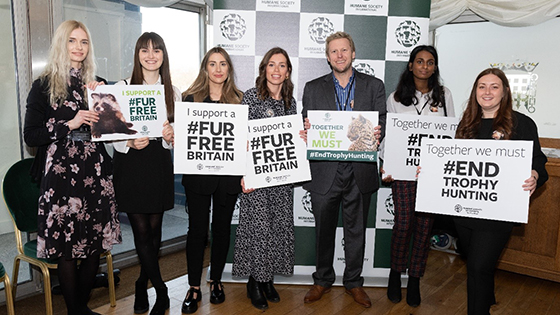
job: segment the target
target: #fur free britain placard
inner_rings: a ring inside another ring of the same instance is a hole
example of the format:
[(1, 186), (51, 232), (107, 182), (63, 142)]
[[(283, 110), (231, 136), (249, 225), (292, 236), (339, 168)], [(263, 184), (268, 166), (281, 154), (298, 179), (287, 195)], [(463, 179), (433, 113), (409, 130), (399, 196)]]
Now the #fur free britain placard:
[(91, 126), (92, 141), (120, 140), (147, 137), (153, 138), (162, 136), (163, 125), (167, 119), (166, 107), (163, 86), (157, 85), (102, 85), (97, 87), (95, 91), (88, 89), (88, 102), (90, 110), (99, 114), (99, 121)]
[(245, 171), (247, 148), (247, 134), (248, 106), (239, 104), (215, 104), (191, 102), (175, 102), (175, 126), (174, 173), (179, 174), (230, 175), (244, 175)]
[(299, 136), (299, 131), (303, 129), (303, 123), (300, 115), (290, 115), (285, 116), (254, 120), (248, 121), (249, 135), (249, 148), (247, 156), (247, 171), (245, 179), (245, 188), (258, 188), (275, 186), (306, 181), (311, 180), (309, 162), (306, 158), (306, 148), (304, 140)]

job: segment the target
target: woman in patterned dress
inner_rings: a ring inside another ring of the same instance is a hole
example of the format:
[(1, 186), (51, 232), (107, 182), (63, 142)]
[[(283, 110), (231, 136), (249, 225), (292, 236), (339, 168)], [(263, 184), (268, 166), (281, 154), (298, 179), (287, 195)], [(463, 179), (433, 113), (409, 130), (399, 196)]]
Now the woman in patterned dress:
[(174, 102), (180, 100), (180, 91), (172, 85), (168, 55), (163, 38), (154, 32), (145, 32), (138, 39), (135, 46), (133, 71), (131, 77), (116, 83), (118, 85), (163, 85), (164, 89), (166, 111), (168, 120), (163, 125), (162, 137), (158, 138), (143, 137), (139, 138), (112, 142), (114, 149), (114, 183), (119, 211), (126, 213), (132, 228), (135, 246), (141, 265), (140, 275), (135, 283), (134, 313), (138, 314), (147, 312), (149, 308), (147, 289), (149, 279), (157, 294), (156, 301), (150, 313), (152, 315), (164, 314), (169, 307), (168, 289), (161, 276), (158, 258), (161, 242), (164, 211), (174, 209), (174, 182), (171, 152), (173, 137), (173, 128), (169, 122), (173, 122), (174, 110)]
[(65, 21), (56, 30), (50, 50), (48, 63), (40, 78), (35, 81), (28, 96), (24, 130), (24, 138), (27, 145), (38, 148), (32, 171), (33, 178), (40, 180), (40, 192), (38, 215), (37, 256), (41, 258), (58, 259), (58, 275), (68, 314), (96, 314), (86, 307), (99, 265), (100, 254), (111, 249), (113, 244), (122, 242), (117, 213), (112, 177), (112, 162), (103, 144), (90, 142), (90, 125), (98, 120), (98, 114), (88, 110), (84, 95), (85, 83), (92, 89), (100, 83), (95, 81), (95, 60), (89, 31), (84, 24), (76, 21)]
[[(232, 274), (237, 277), (250, 277), (247, 286), (248, 296), (255, 307), (261, 309), (269, 308), (267, 301), (278, 302), (280, 298), (273, 285), (273, 274), (292, 274), (294, 263), (293, 193), (293, 185), (283, 185), (256, 189), (246, 188), (242, 180), (243, 193), (240, 197), (240, 211), (239, 226), (237, 227)], [(259, 66), (259, 75), (256, 81), (256, 87), (245, 92), (241, 103), (249, 105), (249, 120), (258, 119), (296, 114), (296, 102), (293, 96), (293, 84), (290, 79), (292, 67), (288, 54), (283, 49), (276, 47), (268, 51), (264, 56)]]

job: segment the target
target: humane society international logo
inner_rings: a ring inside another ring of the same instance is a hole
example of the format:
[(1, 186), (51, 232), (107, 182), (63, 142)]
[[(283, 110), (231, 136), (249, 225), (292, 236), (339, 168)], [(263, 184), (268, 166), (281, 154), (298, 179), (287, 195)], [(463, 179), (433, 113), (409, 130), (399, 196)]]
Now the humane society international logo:
[(416, 45), (421, 37), (421, 30), (419, 25), (415, 21), (409, 20), (405, 20), (399, 24), (395, 31), (396, 41), (401, 45), (408, 48)]
[(305, 211), (312, 214), (313, 213), (311, 201), (311, 196), (309, 191), (306, 191), (301, 200), (302, 206)]
[(334, 26), (332, 22), (328, 18), (324, 17), (318, 17), (313, 19), (308, 28), (309, 35), (311, 39), (315, 42), (319, 44), (325, 44), (326, 38), (334, 32)]
[(366, 74), (371, 76), (375, 76), (375, 72), (374, 70), (369, 64), (365, 63), (359, 63), (354, 66), (354, 67), (358, 72)]
[(460, 213), (462, 210), (462, 206), (460, 204), (456, 204), (454, 208), (454, 210), (458, 213)]
[(247, 27), (245, 20), (241, 16), (237, 14), (232, 13), (223, 17), (222, 22), (221, 20), (220, 27), (221, 33), (223, 37), (229, 40), (234, 41), (241, 39), (245, 35)]
[(392, 193), (390, 193), (387, 197), (384, 202), (386, 211), (393, 216), (394, 216), (395, 213), (394, 208), (394, 203), (392, 195)]

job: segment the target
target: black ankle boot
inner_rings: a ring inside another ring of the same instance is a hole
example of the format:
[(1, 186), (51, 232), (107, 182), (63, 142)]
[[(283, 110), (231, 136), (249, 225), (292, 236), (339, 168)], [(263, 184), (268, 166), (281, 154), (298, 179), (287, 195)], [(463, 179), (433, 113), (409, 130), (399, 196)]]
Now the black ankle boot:
[(258, 282), (251, 276), (250, 275), (247, 285), (247, 295), (251, 300), (252, 305), (257, 308), (263, 310), (261, 309), (266, 309), (268, 308), (268, 304), (266, 299)]
[(266, 297), (267, 300), (271, 302), (278, 302), (280, 301), (280, 297), (273, 285), (273, 280), (266, 282), (259, 282), (261, 289)]
[(170, 300), (168, 294), (168, 288), (166, 286), (159, 288), (155, 288), (156, 294), (156, 301), (150, 313), (150, 315), (164, 315), (167, 309), (169, 309), (170, 305)]
[(401, 287), (401, 273), (395, 270), (391, 269), (389, 277), (387, 292), (387, 296), (390, 301), (394, 303), (398, 303), (400, 302), (402, 298)]
[(407, 288), (407, 304), (411, 306), (412, 307), (416, 307), (420, 305), (421, 301), (420, 291), (419, 286), (419, 282), (420, 278), (418, 277), (413, 277), (409, 276)]
[(147, 282), (145, 282), (137, 280), (135, 283), (135, 290), (134, 309), (134, 313), (137, 314), (141, 314), (147, 312), (149, 309), (149, 304), (147, 290)]

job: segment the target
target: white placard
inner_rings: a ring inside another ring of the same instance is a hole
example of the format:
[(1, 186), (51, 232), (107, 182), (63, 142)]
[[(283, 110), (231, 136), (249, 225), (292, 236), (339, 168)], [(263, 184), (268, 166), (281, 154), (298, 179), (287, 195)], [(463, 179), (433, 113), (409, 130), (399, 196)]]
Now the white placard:
[(175, 102), (175, 138), (174, 161), (174, 173), (179, 174), (232, 175), (245, 175), (247, 132), (248, 106), (237, 104), (214, 104), (190, 102)]
[(308, 146), (307, 157), (311, 160), (365, 161), (366, 162), (377, 162), (377, 141), (374, 135), (374, 129), (378, 124), (378, 112), (374, 111), (323, 111), (309, 110), (308, 115), (311, 127), (308, 131)]
[(287, 115), (289, 116), (276, 117), (264, 119), (252, 120), (248, 121), (249, 133), (247, 159), (247, 170), (244, 179), (246, 188), (258, 188), (275, 186), (306, 181), (311, 179), (309, 163), (306, 157), (306, 149), (304, 140), (300, 138), (299, 131), (303, 129), (303, 123), (300, 115)]
[(393, 179), (400, 180), (416, 180), (416, 169), (420, 162), (420, 147), (423, 139), (433, 138), (440, 139), (450, 139), (454, 138), (459, 119), (454, 117), (447, 117), (418, 115), (387, 113), (384, 160), (383, 167), (385, 171), (385, 176), (391, 175)]
[(418, 177), (418, 183), (416, 205), (416, 211), (468, 217), (527, 223), (529, 203), (529, 191), (524, 191), (522, 185), (531, 175), (532, 152), (533, 146), (532, 141), (521, 141), (434, 139), (425, 139), (422, 144), (421, 150), (421, 171)]
[(91, 129), (92, 137), (92, 141), (98, 141), (132, 139), (144, 137), (161, 137), (164, 123), (167, 119), (167, 113), (163, 85), (102, 85), (97, 87), (95, 91), (88, 89), (88, 99), (89, 109), (99, 114), (99, 121), (93, 124)]

